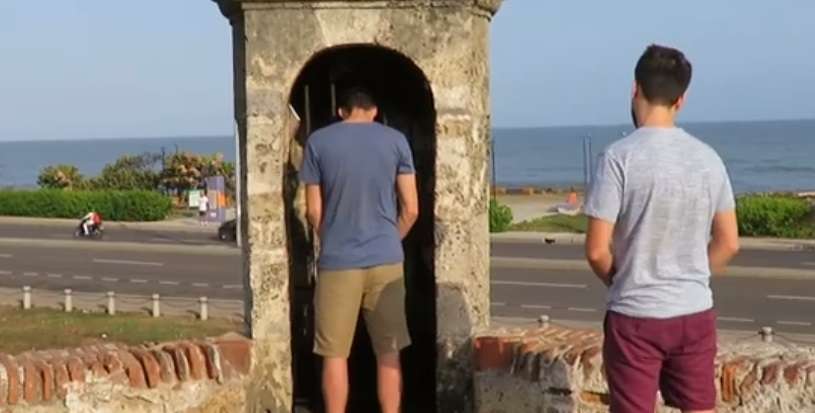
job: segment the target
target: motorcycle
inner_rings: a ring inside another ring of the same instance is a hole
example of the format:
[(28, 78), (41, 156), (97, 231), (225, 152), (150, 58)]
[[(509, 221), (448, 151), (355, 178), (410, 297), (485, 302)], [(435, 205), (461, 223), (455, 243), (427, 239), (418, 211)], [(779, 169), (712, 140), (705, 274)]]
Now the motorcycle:
[(86, 235), (83, 228), (81, 222), (77, 227), (74, 232), (74, 237), (79, 238), (102, 239), (104, 232), (102, 225), (94, 225), (90, 227), (90, 233)]

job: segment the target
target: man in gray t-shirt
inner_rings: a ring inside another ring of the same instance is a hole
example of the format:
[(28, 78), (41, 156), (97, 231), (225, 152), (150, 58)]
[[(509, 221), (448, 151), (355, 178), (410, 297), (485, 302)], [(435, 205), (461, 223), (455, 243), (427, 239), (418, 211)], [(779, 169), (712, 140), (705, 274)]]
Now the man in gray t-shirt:
[(315, 294), (315, 353), (323, 357), (323, 391), (326, 413), (345, 413), (348, 395), (347, 359), (350, 353), (359, 313), (363, 315), (377, 359), (378, 394), (382, 413), (399, 413), (401, 398), (401, 376), (400, 351), (410, 344), (405, 311), (405, 287), (403, 277), (403, 251), (401, 241), (411, 229), (418, 216), (417, 190), (412, 155), (405, 136), (396, 130), (374, 122), (378, 109), (370, 94), (362, 89), (353, 88), (346, 92), (338, 115), (344, 120), (312, 133), (306, 145), (300, 179), (306, 186), (307, 216), (311, 225), (319, 234), (320, 243), (319, 272)]
[(609, 288), (605, 329), (604, 357), (610, 389), (612, 412), (653, 412), (658, 388), (668, 404), (685, 411), (706, 412), (715, 408), (714, 361), (716, 350), (715, 316), (709, 280), (712, 271), (721, 271), (738, 251), (738, 235), (733, 194), (725, 166), (715, 151), (674, 124), (674, 118), (684, 103), (684, 96), (691, 79), (691, 65), (678, 50), (651, 45), (638, 61), (632, 109), (637, 131), (607, 148), (598, 161), (597, 171), (588, 194), (585, 210), (590, 219), (586, 245), (587, 258), (596, 274)]

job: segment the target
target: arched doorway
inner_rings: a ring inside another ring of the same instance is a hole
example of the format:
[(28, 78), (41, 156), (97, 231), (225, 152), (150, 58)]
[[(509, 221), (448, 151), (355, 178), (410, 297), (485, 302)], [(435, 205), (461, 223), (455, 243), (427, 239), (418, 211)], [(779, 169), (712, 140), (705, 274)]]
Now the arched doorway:
[[(312, 355), (313, 325), (311, 306), (314, 275), (312, 249), (297, 203), (299, 158), (298, 152), (311, 132), (337, 121), (337, 99), (347, 87), (364, 86), (373, 93), (381, 111), (378, 121), (401, 131), (407, 136), (414, 156), (420, 199), (420, 219), (404, 243), (408, 319), (413, 345), (403, 353), (405, 412), (435, 412), (436, 330), (434, 255), (434, 209), (436, 142), (435, 135), (436, 115), (432, 89), (422, 71), (408, 58), (392, 50), (372, 45), (351, 45), (333, 48), (320, 52), (305, 65), (291, 90), (290, 101), (293, 115), (300, 119), (293, 134), (292, 155), (285, 184), (287, 204), (288, 235), (293, 253), (292, 266), (292, 345), (294, 357), (295, 396), (301, 403), (315, 405), (320, 396), (319, 361)], [(375, 361), (363, 323), (359, 324), (350, 361), (351, 391), (349, 411), (376, 412)]]

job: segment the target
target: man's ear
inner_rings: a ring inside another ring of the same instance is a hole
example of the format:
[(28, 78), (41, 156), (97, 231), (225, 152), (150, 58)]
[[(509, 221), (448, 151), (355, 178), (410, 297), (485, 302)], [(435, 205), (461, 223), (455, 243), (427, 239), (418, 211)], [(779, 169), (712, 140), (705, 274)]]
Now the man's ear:
[(639, 94), (639, 87), (636, 81), (634, 81), (632, 85), (632, 99), (637, 98)]
[(345, 109), (341, 107), (337, 109), (337, 113), (338, 115), (341, 119), (345, 119), (348, 117)]
[(678, 112), (684, 107), (686, 101), (686, 97), (687, 93), (685, 93), (679, 97), (674, 105), (674, 109), (677, 113)]

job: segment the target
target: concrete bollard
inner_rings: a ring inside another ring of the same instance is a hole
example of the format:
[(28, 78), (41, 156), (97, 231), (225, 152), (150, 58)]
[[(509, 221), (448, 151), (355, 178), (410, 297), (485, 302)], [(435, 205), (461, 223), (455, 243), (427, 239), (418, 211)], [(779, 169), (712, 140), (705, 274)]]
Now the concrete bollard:
[(546, 328), (549, 326), (550, 318), (548, 315), (541, 315), (538, 319), (539, 327), (542, 328)]
[(72, 312), (73, 307), (72, 302), (72, 290), (70, 289), (65, 289), (64, 292), (65, 295), (64, 300), (64, 308), (65, 312)]
[(31, 309), (31, 287), (29, 286), (24, 286), (22, 290), (23, 290), (23, 309), (26, 310)]
[(759, 333), (764, 343), (772, 343), (774, 334), (773, 328), (768, 326), (763, 326), (765, 327), (762, 327)]
[(108, 302), (107, 307), (107, 311), (109, 315), (115, 315), (116, 311), (115, 304), (115, 292), (109, 291), (108, 293), (107, 291)]
[(153, 294), (152, 297), (152, 317), (156, 318), (160, 317), (160, 295), (158, 294)]
[(208, 320), (208, 298), (205, 296), (203, 296), (199, 298), (200, 308), (200, 318), (203, 322), (204, 321)]

